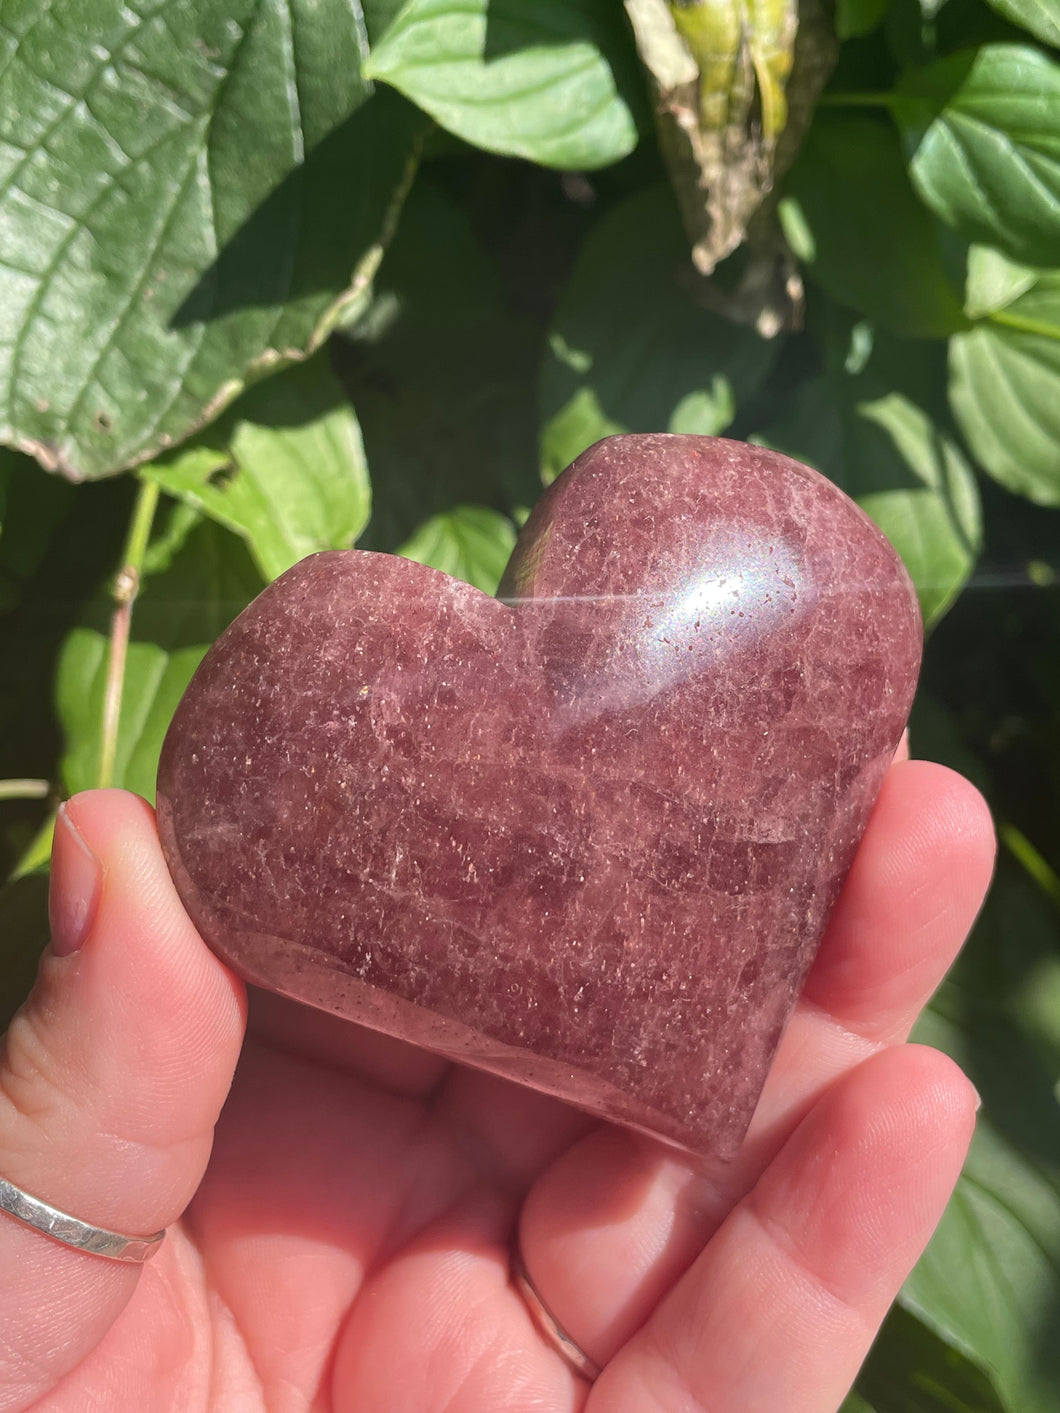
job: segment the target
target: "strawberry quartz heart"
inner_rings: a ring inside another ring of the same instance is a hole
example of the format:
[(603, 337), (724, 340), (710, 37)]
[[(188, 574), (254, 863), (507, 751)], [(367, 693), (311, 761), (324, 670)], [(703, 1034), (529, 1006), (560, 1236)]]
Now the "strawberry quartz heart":
[(177, 711), (161, 755), (157, 813), (165, 854), (187, 909), (210, 946), (246, 980), (537, 1088), (702, 1155), (730, 1156), (745, 1132), (774, 1052), (909, 713), (922, 636), (915, 594), (894, 550), (858, 507), (825, 478), (777, 453), (733, 442), (689, 436), (612, 437), (590, 448), (544, 495), (522, 531), (497, 599), (413, 561), (353, 550), (306, 558), (264, 591), (209, 651)]

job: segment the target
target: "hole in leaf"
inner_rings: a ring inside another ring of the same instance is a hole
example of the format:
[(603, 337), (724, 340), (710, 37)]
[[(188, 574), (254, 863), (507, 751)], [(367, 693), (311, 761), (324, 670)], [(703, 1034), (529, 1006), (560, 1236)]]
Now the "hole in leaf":
[(217, 489), (223, 489), (229, 485), (235, 477), (238, 469), (234, 462), (227, 462), (208, 473), (207, 484), (211, 487)]

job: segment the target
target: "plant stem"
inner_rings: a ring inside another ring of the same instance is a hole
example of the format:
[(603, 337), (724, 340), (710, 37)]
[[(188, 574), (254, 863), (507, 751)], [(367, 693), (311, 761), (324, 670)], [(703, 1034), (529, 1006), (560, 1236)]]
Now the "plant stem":
[(109, 787), (113, 780), (124, 683), (125, 669), (133, 606), (139, 590), (141, 572), (159, 496), (159, 485), (146, 480), (141, 482), (135, 503), (120, 567), (111, 592), (115, 606), (111, 621), (110, 644), (101, 725), (98, 783), (101, 788)]
[(1047, 861), (1024, 834), (1014, 825), (1006, 821), (999, 821), (998, 828), (999, 838), (1051, 902), (1060, 912), (1060, 878)]
[(9, 779), (0, 781), (0, 800), (35, 799), (45, 798), (51, 789), (50, 784), (47, 780), (37, 779)]
[(1000, 310), (992, 313), (988, 316), (991, 321), (998, 324), (1018, 331), (1030, 333), (1056, 341), (1060, 340), (1060, 326), (1042, 320), (1038, 320), (1012, 313), (1006, 310)]

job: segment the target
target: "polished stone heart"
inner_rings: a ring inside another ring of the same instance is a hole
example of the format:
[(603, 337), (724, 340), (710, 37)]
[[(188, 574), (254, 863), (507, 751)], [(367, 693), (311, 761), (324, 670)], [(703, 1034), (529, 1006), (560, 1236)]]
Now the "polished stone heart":
[(542, 498), (523, 530), (497, 600), (418, 563), (357, 551), (318, 554), (298, 564), (259, 596), (211, 649), (178, 708), (161, 757), (157, 810), (164, 851), (186, 907), (209, 944), (247, 980), (538, 1088), (702, 1154), (730, 1155), (739, 1142), (909, 712), (922, 637), (915, 595), (897, 555), (860, 509), (824, 478), (776, 453), (730, 441), (646, 434), (605, 440), (586, 452)]

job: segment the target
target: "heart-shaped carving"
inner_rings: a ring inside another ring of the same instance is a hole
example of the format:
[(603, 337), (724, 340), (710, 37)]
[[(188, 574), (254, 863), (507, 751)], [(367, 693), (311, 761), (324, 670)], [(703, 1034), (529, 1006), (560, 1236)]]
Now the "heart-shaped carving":
[(908, 715), (919, 663), (921, 628), (915, 596), (897, 555), (867, 517), (828, 480), (776, 453), (719, 439), (644, 435), (608, 439), (588, 450), (543, 497), (521, 534), (498, 601), (431, 569), (390, 556), (352, 551), (314, 555), (274, 582), (221, 637), (198, 671), (170, 727), (159, 770), (158, 817), (163, 846), (183, 900), (207, 942), (247, 980), (534, 1086), (699, 1153), (730, 1155), (744, 1134), (776, 1046)]

